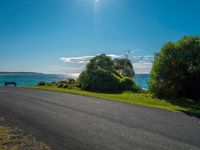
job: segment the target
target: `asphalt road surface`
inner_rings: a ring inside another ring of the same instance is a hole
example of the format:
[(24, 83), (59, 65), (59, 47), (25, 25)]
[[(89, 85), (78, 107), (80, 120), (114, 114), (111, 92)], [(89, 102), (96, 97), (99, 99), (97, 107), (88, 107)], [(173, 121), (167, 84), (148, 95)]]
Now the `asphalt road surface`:
[(54, 149), (63, 150), (163, 150), (200, 150), (200, 119), (196, 117), (192, 117), (180, 112), (173, 112), (157, 109), (117, 102), (104, 100), (90, 97), (65, 93), (32, 89), (14, 88), (0, 88), (0, 116), (22, 129), (26, 132), (47, 143)]

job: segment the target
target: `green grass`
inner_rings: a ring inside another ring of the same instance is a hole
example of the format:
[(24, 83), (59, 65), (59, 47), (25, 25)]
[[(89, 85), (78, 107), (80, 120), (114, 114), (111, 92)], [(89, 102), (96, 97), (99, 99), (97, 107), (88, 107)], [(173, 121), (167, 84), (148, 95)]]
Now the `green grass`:
[(173, 111), (182, 111), (187, 113), (198, 114), (199, 116), (200, 112), (200, 103), (196, 103), (191, 100), (170, 100), (172, 101), (162, 99), (152, 98), (151, 94), (141, 93), (133, 93), (125, 92), (121, 94), (110, 94), (91, 92), (85, 91), (77, 89), (69, 89), (59, 88), (51, 86), (33, 86), (27, 88), (33, 88), (47, 90), (51, 90), (56, 91), (65, 92), (82, 95), (89, 96), (111, 100), (128, 103), (151, 107), (163, 109)]

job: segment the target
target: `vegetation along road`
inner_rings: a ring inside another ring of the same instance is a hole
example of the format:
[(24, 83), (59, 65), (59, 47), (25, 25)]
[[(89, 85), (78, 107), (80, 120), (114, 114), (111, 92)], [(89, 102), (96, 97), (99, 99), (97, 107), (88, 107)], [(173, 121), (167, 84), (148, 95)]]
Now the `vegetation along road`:
[(15, 125), (39, 139), (50, 145), (53, 149), (64, 150), (111, 150), (156, 149), (176, 150), (181, 149), (200, 150), (200, 122), (199, 118), (190, 116), (180, 112), (174, 112), (158, 109), (113, 101), (109, 101), (101, 99), (66, 93), (57, 92), (33, 89), (15, 88), (0, 88), (0, 111), (1, 115), (9, 120), (14, 125)]

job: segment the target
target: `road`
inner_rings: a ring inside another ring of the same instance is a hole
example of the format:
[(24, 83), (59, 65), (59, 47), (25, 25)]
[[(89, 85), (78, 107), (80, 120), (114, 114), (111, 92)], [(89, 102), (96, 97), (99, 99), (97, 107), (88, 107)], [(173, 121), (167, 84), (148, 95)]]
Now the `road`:
[(123, 103), (113, 101), (109, 101), (90, 97), (65, 93), (32, 89), (16, 88), (0, 88), (0, 116), (3, 117), (11, 123), (24, 130), (24, 132), (29, 133), (50, 145), (53, 149), (60, 150), (141, 150), (200, 150), (200, 122), (199, 118), (189, 116), (180, 112), (174, 112)]

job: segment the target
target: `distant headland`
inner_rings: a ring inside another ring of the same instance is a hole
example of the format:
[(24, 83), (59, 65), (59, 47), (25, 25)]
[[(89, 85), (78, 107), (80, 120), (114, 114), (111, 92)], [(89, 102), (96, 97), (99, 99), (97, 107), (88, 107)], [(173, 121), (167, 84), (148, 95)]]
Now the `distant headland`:
[(14, 75), (12, 74), (17, 75), (36, 75), (40, 74), (40, 75), (44, 73), (31, 72), (0, 72), (0, 75), (4, 74), (7, 75), (12, 75), (10, 74)]

